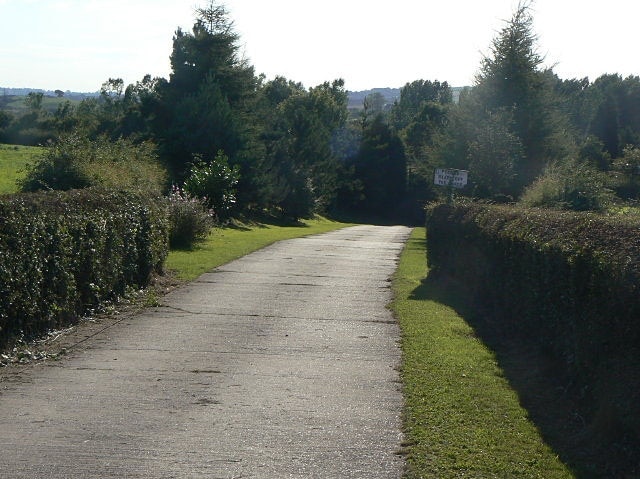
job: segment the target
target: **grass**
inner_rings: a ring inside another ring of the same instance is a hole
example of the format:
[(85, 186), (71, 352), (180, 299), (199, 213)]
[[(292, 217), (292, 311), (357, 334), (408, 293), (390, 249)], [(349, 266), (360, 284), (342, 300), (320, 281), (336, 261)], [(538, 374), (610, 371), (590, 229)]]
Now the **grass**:
[(608, 208), (607, 213), (614, 216), (619, 216), (636, 217), (640, 216), (640, 207), (633, 205), (616, 205)]
[(189, 281), (214, 268), (278, 241), (331, 231), (350, 225), (333, 221), (320, 217), (315, 219), (307, 220), (295, 226), (282, 226), (263, 224), (247, 226), (213, 229), (207, 239), (191, 250), (171, 250), (164, 266), (170, 270), (175, 271), (179, 279)]
[[(29, 109), (25, 102), (27, 95), (17, 95), (15, 96), (10, 96), (2, 101), (2, 108), (13, 113), (21, 114), (27, 112)], [(50, 113), (55, 113), (58, 107), (66, 102), (70, 102), (72, 105), (76, 106), (81, 102), (74, 98), (62, 97), (44, 96), (42, 100), (42, 109)]]
[(482, 342), (462, 316), (448, 305), (457, 303), (447, 300), (447, 291), (427, 277), (424, 228), (417, 228), (405, 247), (393, 284), (395, 299), (392, 307), (399, 319), (402, 330), (403, 365), (402, 369), (405, 397), (404, 423), (406, 439), (407, 479), (428, 478), (440, 479), (455, 478), (542, 478), (546, 479), (575, 477), (545, 442), (519, 402), (519, 398), (506, 379), (494, 353)]
[(23, 171), (27, 163), (31, 162), (36, 156), (42, 152), (42, 148), (38, 147), (34, 147), (11, 145), (0, 144), (0, 194), (15, 193), (18, 189), (15, 181), (22, 177)]

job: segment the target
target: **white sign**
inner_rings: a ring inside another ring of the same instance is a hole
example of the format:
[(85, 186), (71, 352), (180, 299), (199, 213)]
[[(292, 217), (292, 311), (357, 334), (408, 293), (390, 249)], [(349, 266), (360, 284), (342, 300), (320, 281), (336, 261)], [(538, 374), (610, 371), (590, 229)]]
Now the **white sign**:
[(434, 181), (434, 185), (445, 186), (451, 186), (457, 188), (462, 188), (467, 185), (468, 175), (468, 171), (464, 170), (440, 168), (435, 170)]

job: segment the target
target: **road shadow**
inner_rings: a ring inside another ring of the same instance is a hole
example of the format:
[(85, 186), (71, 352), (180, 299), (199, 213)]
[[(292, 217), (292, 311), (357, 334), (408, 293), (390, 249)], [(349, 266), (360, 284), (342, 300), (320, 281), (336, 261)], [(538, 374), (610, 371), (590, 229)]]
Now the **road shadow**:
[(629, 449), (627, 445), (610, 442), (598, 432), (585, 419), (583, 413), (588, 407), (576, 381), (564, 372), (564, 366), (547, 351), (529, 338), (519, 337), (511, 332), (501, 331), (498, 323), (493, 321), (482, 305), (470, 305), (464, 293), (465, 288), (449, 278), (430, 273), (411, 294), (411, 299), (435, 301), (451, 308), (471, 326), (480, 340), (495, 353), (499, 364), (511, 386), (518, 395), (520, 403), (527, 411), (529, 416), (540, 432), (545, 442), (572, 471), (577, 479), (615, 478), (628, 479), (640, 477), (637, 451)]
[(287, 217), (274, 215), (267, 212), (254, 212), (250, 215), (239, 214), (219, 225), (220, 228), (225, 228), (244, 231), (247, 231), (253, 228), (267, 228), (271, 226), (286, 227), (297, 227), (304, 228), (310, 226), (303, 221), (310, 218), (294, 219)]

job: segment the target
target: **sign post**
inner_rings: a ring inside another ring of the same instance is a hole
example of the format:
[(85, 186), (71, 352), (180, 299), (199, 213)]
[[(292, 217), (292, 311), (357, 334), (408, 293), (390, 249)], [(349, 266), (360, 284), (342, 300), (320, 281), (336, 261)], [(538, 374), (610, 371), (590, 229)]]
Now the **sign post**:
[(445, 186), (449, 188), (449, 202), (453, 204), (454, 192), (454, 188), (463, 188), (468, 183), (468, 171), (456, 169), (439, 168), (435, 170), (434, 179), (434, 184), (440, 186)]

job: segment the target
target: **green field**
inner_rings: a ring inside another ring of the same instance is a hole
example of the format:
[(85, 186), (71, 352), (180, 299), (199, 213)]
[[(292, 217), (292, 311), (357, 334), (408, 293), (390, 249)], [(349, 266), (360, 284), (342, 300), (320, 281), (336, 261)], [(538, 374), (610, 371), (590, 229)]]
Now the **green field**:
[[(18, 114), (24, 113), (28, 111), (28, 107), (25, 103), (26, 96), (17, 96), (10, 96), (3, 98), (0, 97), (0, 108), (11, 113)], [(42, 109), (47, 112), (52, 113), (56, 112), (59, 106), (67, 102), (77, 106), (80, 102), (80, 100), (73, 98), (48, 96), (44, 96), (42, 100)]]
[(32, 147), (0, 144), (0, 194), (15, 193), (18, 189), (15, 181), (22, 176), (26, 165), (31, 162), (42, 152), (43, 148), (39, 147)]
[(415, 230), (404, 251), (393, 284), (396, 299), (392, 305), (402, 327), (403, 364), (402, 372), (406, 404), (404, 418), (406, 439), (405, 450), (408, 466), (406, 479), (489, 478), (501, 479), (514, 478), (566, 479), (576, 477), (558, 458), (555, 452), (546, 444), (510, 385), (493, 352), (477, 337), (472, 328), (451, 305), (447, 290), (435, 281), (428, 279), (425, 255), (425, 229)]

